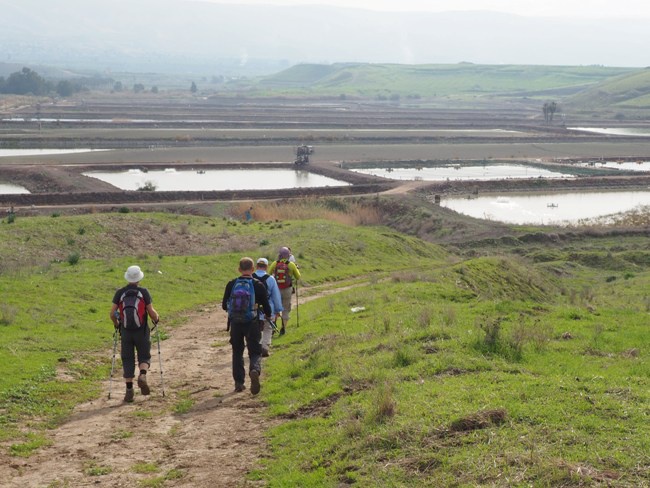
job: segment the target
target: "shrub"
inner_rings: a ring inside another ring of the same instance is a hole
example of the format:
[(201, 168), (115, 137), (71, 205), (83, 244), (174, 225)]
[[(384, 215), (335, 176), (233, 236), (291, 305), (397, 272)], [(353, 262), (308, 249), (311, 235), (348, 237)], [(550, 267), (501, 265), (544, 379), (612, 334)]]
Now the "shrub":
[(368, 417), (369, 421), (376, 424), (384, 422), (395, 415), (396, 411), (396, 404), (392, 385), (384, 384), (377, 389), (377, 396), (373, 404), (373, 408)]
[(154, 182), (150, 181), (146, 181), (142, 186), (137, 188), (137, 191), (148, 191), (152, 192), (157, 190), (157, 186)]
[(80, 258), (80, 253), (76, 251), (68, 255), (67, 260), (67, 261), (71, 266), (75, 265), (79, 262)]
[(120, 207), (118, 211), (120, 213), (121, 213), (125, 214), (130, 212), (130, 209), (127, 207)]
[(15, 222), (15, 217), (16, 219), (15, 213), (9, 213), (7, 217), (7, 223), (10, 224)]

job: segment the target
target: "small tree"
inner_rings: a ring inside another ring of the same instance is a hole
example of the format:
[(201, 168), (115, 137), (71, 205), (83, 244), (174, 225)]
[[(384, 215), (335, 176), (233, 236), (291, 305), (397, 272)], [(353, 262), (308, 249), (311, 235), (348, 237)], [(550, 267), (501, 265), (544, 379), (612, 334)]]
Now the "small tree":
[(136, 83), (138, 84), (134, 84), (133, 89), (134, 93), (140, 93), (144, 91), (145, 89), (144, 85), (140, 83)]
[(193, 94), (197, 92), (198, 89), (196, 83), (193, 81), (192, 81), (190, 90)]
[(542, 108), (544, 116), (545, 123), (548, 124), (552, 122), (553, 118), (554, 115), (558, 108), (557, 103), (554, 101), (550, 102), (545, 102)]

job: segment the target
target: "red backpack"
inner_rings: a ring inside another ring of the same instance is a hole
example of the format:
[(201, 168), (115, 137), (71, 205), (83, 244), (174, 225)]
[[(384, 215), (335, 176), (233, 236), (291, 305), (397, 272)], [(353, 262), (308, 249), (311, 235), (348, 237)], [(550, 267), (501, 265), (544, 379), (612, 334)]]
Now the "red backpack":
[(288, 288), (292, 286), (292, 279), (291, 274), (289, 270), (289, 263), (287, 259), (277, 260), (276, 266), (274, 270), (274, 276), (280, 289)]
[(137, 288), (127, 288), (122, 294), (118, 303), (120, 322), (125, 329), (138, 329), (145, 323), (146, 305), (142, 292)]

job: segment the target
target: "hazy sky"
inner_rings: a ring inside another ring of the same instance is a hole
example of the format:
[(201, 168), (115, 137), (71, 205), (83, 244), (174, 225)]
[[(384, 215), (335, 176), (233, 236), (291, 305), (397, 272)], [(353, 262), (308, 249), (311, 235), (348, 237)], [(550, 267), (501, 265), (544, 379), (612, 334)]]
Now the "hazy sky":
[(644, 18), (650, 19), (650, 2), (646, 0), (203, 0), (218, 3), (298, 5), (328, 5), (376, 10), (403, 11), (414, 11), (486, 10), (506, 12), (522, 15), (539, 16), (573, 17), (594, 18), (631, 18), (635, 19)]

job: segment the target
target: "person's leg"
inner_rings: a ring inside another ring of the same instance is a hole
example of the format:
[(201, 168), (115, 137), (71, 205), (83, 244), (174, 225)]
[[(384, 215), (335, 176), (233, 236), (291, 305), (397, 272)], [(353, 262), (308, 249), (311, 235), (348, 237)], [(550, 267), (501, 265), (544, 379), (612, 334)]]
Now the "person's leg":
[(251, 393), (255, 395), (260, 392), (260, 386), (259, 377), (261, 373), (261, 363), (262, 347), (260, 343), (262, 334), (258, 322), (254, 321), (247, 326), (246, 335), (246, 344), (248, 351), (250, 365), (249, 366), (249, 374), (251, 382)]
[(268, 357), (271, 344), (272, 340), (272, 336), (273, 330), (271, 325), (269, 321), (264, 320), (263, 324), (263, 328), (261, 337), (262, 355), (264, 357)]
[(136, 332), (135, 339), (135, 347), (136, 347), (139, 372), (137, 383), (143, 395), (150, 395), (150, 388), (147, 382), (147, 372), (150, 366), (151, 356), (151, 348), (150, 333), (148, 327), (144, 327)]
[(121, 336), (121, 350), (120, 355), (123, 367), (123, 375), (126, 385), (126, 391), (124, 399), (125, 402), (132, 402), (134, 398), (133, 384), (135, 368), (135, 357), (134, 348), (135, 346), (133, 342), (131, 332), (122, 329)]
[(280, 289), (281, 298), (283, 307), (282, 318), (283, 323), (282, 328), (281, 334), (283, 332), (288, 323), (292, 306), (292, 287), (287, 287), (289, 288)]
[(245, 369), (243, 355), (245, 347), (244, 339), (245, 335), (244, 325), (240, 323), (236, 323), (232, 322), (230, 330), (230, 341), (232, 348), (232, 372), (236, 391), (243, 391), (245, 379)]

